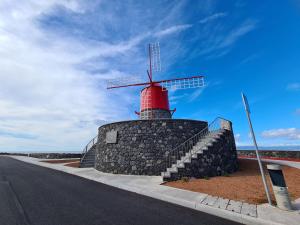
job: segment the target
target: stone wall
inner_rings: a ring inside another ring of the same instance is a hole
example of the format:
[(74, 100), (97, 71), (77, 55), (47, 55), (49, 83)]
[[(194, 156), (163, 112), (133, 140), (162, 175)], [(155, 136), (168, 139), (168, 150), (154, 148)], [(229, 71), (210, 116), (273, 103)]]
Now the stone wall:
[(96, 154), (95, 168), (103, 172), (125, 174), (156, 175), (160, 175), (161, 172), (165, 170), (165, 159), (171, 150), (206, 127), (207, 127), (207, 122), (190, 120), (168, 119), (158, 119), (154, 120), (141, 120), (127, 121), (108, 124), (99, 127), (98, 132), (98, 140)]

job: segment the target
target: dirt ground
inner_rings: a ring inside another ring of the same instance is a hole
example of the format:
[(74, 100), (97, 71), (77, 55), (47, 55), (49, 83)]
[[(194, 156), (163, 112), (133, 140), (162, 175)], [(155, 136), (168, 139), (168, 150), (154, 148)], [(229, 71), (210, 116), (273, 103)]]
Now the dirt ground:
[(51, 160), (43, 160), (40, 162), (45, 162), (53, 164), (70, 163), (73, 162), (79, 162), (79, 159), (71, 159), (59, 160), (53, 159)]
[(75, 162), (72, 162), (64, 165), (67, 166), (77, 168), (79, 168), (80, 164), (80, 161), (79, 160)]
[[(182, 180), (170, 182), (165, 183), (164, 185), (182, 189), (186, 189), (191, 191), (205, 193), (215, 196), (221, 196), (221, 197), (240, 201), (244, 201), (250, 203), (254, 203), (259, 204), (267, 202), (259, 169), (257, 161), (245, 159), (239, 159), (239, 171), (229, 175), (225, 176), (214, 177), (207, 179), (191, 179), (187, 181)], [(283, 171), (285, 178), (286, 183), (289, 189), (290, 196), (292, 200), (300, 198), (300, 170), (295, 168), (284, 166)], [(272, 200), (274, 201), (273, 191), (271, 187), (271, 183), (270, 178), (266, 169), (265, 165), (264, 165), (267, 177), (267, 181), (271, 192), (272, 192)]]

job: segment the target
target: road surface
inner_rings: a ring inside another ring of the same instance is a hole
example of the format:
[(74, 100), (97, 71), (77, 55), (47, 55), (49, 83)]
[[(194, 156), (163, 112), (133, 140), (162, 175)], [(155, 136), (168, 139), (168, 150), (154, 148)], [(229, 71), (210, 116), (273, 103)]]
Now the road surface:
[(239, 224), (215, 216), (161, 201), (144, 196), (122, 190), (106, 185), (54, 170), (26, 163), (8, 157), (0, 156), (0, 225), (13, 225), (17, 224), (32, 225), (109, 225), (125, 224), (132, 225), (138, 224), (145, 225), (182, 225), (203, 224), (207, 225), (222, 224)]

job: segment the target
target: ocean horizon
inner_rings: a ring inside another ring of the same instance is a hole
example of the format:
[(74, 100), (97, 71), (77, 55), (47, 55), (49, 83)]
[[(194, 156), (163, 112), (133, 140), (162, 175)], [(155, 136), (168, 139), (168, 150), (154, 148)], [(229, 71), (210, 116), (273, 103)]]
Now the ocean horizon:
[[(74, 150), (66, 150), (50, 151), (52, 150), (46, 151), (38, 151), (34, 150), (30, 151), (18, 151), (12, 150), (10, 151), (2, 151), (0, 152), (1, 154), (6, 153), (19, 153), (23, 154), (40, 153), (60, 153), (75, 154), (82, 153), (82, 151)], [(263, 150), (284, 151), (300, 151), (300, 146), (258, 146), (259, 150)], [(237, 150), (255, 150), (255, 147), (253, 146), (237, 146)]]

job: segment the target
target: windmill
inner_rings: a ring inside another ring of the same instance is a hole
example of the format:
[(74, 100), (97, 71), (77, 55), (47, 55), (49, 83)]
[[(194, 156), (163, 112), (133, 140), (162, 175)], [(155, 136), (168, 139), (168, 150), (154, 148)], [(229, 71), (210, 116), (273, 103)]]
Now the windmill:
[(140, 111), (135, 113), (140, 116), (140, 119), (152, 119), (171, 118), (176, 109), (170, 111), (168, 95), (168, 90), (172, 90), (193, 88), (204, 87), (204, 76), (195, 76), (156, 81), (153, 80), (153, 72), (161, 70), (160, 54), (160, 50), (159, 43), (153, 43), (148, 45), (149, 63), (149, 70), (147, 70), (147, 74), (150, 81), (146, 82), (134, 83), (131, 79), (131, 83), (128, 79), (114, 79), (108, 80), (107, 85), (107, 89), (123, 88), (127, 87), (138, 86), (146, 86), (141, 90), (140, 99)]

